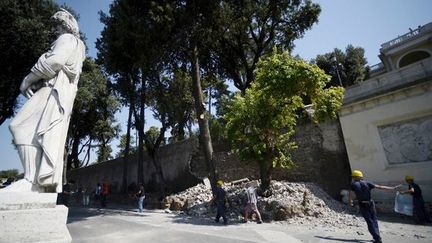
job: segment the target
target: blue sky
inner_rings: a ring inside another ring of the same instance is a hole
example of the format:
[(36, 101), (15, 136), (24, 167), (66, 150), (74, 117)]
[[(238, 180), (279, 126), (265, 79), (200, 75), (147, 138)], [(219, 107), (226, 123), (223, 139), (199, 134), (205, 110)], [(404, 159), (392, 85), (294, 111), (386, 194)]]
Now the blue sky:
[[(428, 0), (322, 0), (313, 0), (321, 5), (322, 10), (318, 23), (313, 26), (312, 30), (307, 31), (302, 39), (295, 41), (296, 47), (292, 54), (297, 55), (309, 60), (319, 54), (330, 52), (335, 48), (344, 49), (348, 44), (363, 47), (369, 66), (380, 62), (378, 57), (380, 45), (408, 32), (408, 28), (414, 29), (421, 25), (432, 22), (432, 1)], [(87, 36), (88, 56), (96, 57), (95, 41), (99, 36), (103, 26), (99, 21), (98, 11), (108, 12), (111, 0), (56, 0), (60, 4), (65, 3), (74, 9), (80, 16), (79, 24), (81, 31)], [(22, 167), (16, 152), (11, 144), (11, 136), (8, 129), (9, 120), (0, 126), (0, 170), (16, 168), (22, 171)], [(123, 115), (119, 114), (118, 120), (124, 123)], [(116, 144), (112, 144), (113, 149), (116, 150)]]

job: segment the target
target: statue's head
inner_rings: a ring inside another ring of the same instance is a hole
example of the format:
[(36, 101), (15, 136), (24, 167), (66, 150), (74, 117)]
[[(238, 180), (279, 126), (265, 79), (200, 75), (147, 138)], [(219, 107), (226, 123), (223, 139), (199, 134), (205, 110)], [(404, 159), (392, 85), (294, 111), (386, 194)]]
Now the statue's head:
[(72, 34), (78, 37), (79, 37), (79, 29), (78, 24), (76, 20), (72, 14), (71, 14), (66, 10), (62, 8), (57, 12), (50, 18), (56, 23), (54, 24), (59, 25), (56, 27), (60, 27), (62, 28), (64, 32)]

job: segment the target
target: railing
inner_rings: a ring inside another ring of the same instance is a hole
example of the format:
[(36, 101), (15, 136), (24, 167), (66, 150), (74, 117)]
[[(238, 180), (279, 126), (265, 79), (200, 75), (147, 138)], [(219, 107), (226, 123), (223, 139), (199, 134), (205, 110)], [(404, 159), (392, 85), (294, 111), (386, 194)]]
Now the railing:
[(361, 83), (346, 88), (345, 93), (344, 100), (344, 104), (348, 104), (365, 98), (366, 97), (370, 97), (386, 91), (392, 90), (398, 87), (406, 86), (413, 83), (417, 82), (419, 80), (432, 77), (432, 57), (430, 57), (405, 67), (382, 74), (376, 75), (371, 75), (371, 78)]
[(379, 72), (385, 70), (385, 68), (383, 64), (384, 63), (379, 63), (374, 65), (373, 65), (369, 67), (369, 69), (370, 73), (374, 73)]
[(394, 46), (398, 45), (419, 35), (432, 30), (432, 22), (423, 26), (419, 26), (418, 28), (407, 33), (394, 39), (383, 44), (381, 46), (382, 49), (387, 49)]

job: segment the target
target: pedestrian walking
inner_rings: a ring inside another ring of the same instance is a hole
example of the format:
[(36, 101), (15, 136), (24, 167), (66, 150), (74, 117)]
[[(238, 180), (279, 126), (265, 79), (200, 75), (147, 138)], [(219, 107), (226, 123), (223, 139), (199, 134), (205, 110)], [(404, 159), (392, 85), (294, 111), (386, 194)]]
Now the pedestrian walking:
[(90, 193), (87, 187), (85, 186), (83, 186), (82, 189), (82, 202), (83, 206), (87, 206), (89, 205), (90, 197)]
[(353, 207), (353, 196), (352, 192), (354, 192), (357, 199), (359, 208), (361, 213), (367, 224), (369, 231), (373, 238), (373, 242), (378, 243), (382, 242), (379, 230), (378, 222), (376, 212), (375, 203), (371, 197), (371, 190), (375, 188), (382, 190), (391, 191), (396, 189), (398, 187), (390, 187), (374, 184), (367, 181), (363, 179), (363, 173), (357, 169), (352, 172), (352, 177), (351, 190), (349, 194), (349, 205)]
[(138, 199), (138, 209), (141, 214), (143, 211), (144, 205), (145, 193), (144, 186), (141, 184), (139, 187), (139, 189), (137, 193), (136, 194), (136, 195)]
[(94, 203), (100, 203), (101, 195), (102, 191), (102, 187), (100, 183), (97, 183), (97, 185), (95, 189), (94, 194), (95, 199)]

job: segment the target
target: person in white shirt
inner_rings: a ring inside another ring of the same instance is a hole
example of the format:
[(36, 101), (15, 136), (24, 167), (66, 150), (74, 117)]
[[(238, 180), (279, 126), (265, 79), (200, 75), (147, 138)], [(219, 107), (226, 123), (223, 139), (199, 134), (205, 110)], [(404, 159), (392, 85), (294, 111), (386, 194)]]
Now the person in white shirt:
[(251, 183), (247, 183), (245, 188), (247, 197), (247, 201), (245, 209), (245, 213), (244, 218), (245, 222), (247, 222), (250, 215), (252, 217), (253, 214), (255, 214), (257, 219), (257, 223), (260, 224), (262, 223), (262, 218), (257, 206), (257, 197), (256, 188), (253, 187)]

